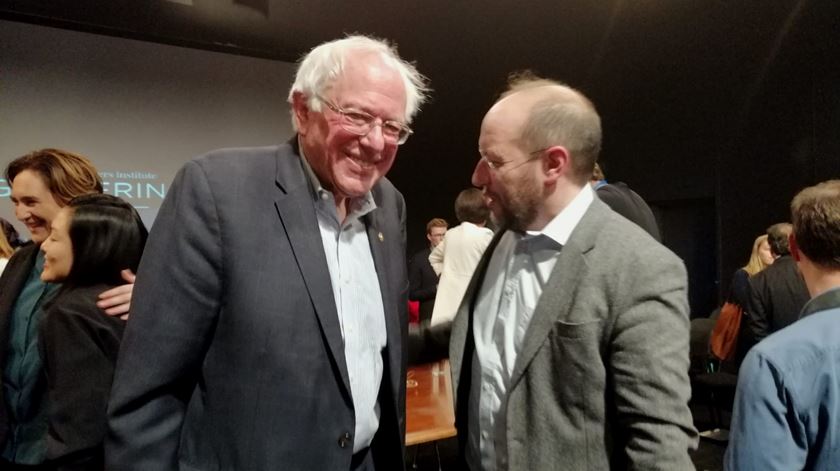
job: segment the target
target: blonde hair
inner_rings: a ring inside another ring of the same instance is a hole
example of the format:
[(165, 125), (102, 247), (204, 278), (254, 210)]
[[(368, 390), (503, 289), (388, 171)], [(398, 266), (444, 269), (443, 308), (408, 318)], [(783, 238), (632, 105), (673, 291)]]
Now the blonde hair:
[(0, 258), (5, 258), (7, 259), (11, 257), (14, 252), (14, 250), (11, 246), (6, 236), (4, 231), (0, 230)]
[(757, 237), (754, 242), (749, 262), (742, 268), (751, 276), (755, 275), (769, 266), (760, 258), (760, 247), (762, 243), (768, 242), (768, 236), (764, 234)]

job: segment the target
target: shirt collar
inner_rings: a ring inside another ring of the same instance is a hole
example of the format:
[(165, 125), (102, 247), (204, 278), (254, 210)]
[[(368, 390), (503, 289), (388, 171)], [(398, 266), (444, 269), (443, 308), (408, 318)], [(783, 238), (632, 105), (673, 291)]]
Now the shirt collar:
[[(318, 203), (330, 201), (334, 206), (335, 199), (332, 193), (324, 188), (308, 161), (305, 155), (303, 148), (299, 143), (299, 150), (303, 170), (310, 184), (309, 186), (314, 200)], [(351, 215), (356, 218), (360, 217), (374, 210), (377, 206), (371, 192), (369, 191), (360, 197), (350, 199), (348, 207), (348, 216)]]
[(541, 231), (526, 231), (527, 236), (532, 236), (543, 235), (553, 240), (561, 245), (565, 245), (574, 229), (583, 217), (585, 213), (594, 199), (594, 194), (592, 188), (588, 184), (583, 186), (578, 193), (567, 206), (560, 211)]
[(803, 308), (800, 317), (801, 318), (817, 312), (840, 307), (840, 287), (837, 287), (824, 292), (811, 299)]

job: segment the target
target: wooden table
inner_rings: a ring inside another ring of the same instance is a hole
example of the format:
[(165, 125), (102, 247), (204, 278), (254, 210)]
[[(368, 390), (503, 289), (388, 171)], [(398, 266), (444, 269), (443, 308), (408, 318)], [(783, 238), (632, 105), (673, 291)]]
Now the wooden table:
[[(448, 360), (408, 368), (406, 395), (406, 447), (439, 440), (455, 436), (454, 415), (450, 368)], [(432, 372), (438, 363), (440, 372), (436, 375)]]

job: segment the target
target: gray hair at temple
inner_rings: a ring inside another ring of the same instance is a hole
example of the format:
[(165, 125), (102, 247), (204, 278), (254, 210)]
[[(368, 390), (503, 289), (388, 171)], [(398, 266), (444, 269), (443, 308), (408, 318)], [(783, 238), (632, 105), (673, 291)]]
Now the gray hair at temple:
[(521, 137), (523, 145), (530, 151), (540, 150), (556, 145), (562, 145), (571, 153), (573, 173), (581, 183), (588, 182), (593, 174), (594, 167), (601, 149), (602, 139), (601, 120), (593, 103), (579, 91), (558, 81), (539, 77), (529, 71), (513, 73), (508, 79), (508, 88), (500, 95), (500, 100), (512, 94), (543, 89), (548, 92), (545, 97), (534, 105), (526, 122)]
[[(378, 54), (383, 63), (395, 69), (402, 79), (406, 91), (405, 122), (409, 124), (427, 98), (428, 89), (427, 80), (413, 65), (399, 57), (396, 47), (383, 40), (360, 35), (354, 35), (318, 45), (302, 58), (297, 69), (294, 82), (289, 92), (288, 102), (292, 103), (294, 93), (299, 92), (306, 96), (309, 108), (315, 111), (320, 111), (322, 105), (315, 95), (322, 95), (343, 72), (345, 61), (354, 53), (369, 53)], [(292, 122), (295, 127), (294, 110)]]

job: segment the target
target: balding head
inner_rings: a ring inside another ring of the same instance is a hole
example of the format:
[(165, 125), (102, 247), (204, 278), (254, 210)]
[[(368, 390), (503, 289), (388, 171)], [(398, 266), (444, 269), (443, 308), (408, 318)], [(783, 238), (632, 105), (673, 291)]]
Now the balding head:
[(526, 78), (518, 77), (513, 80), (489, 113), (515, 113), (516, 121), (521, 123), (515, 131), (522, 146), (530, 151), (540, 150), (557, 145), (565, 147), (571, 156), (571, 162), (575, 180), (582, 184), (588, 181), (591, 175), (601, 147), (601, 127), (600, 118), (593, 104), (580, 92), (559, 82), (531, 76)]

